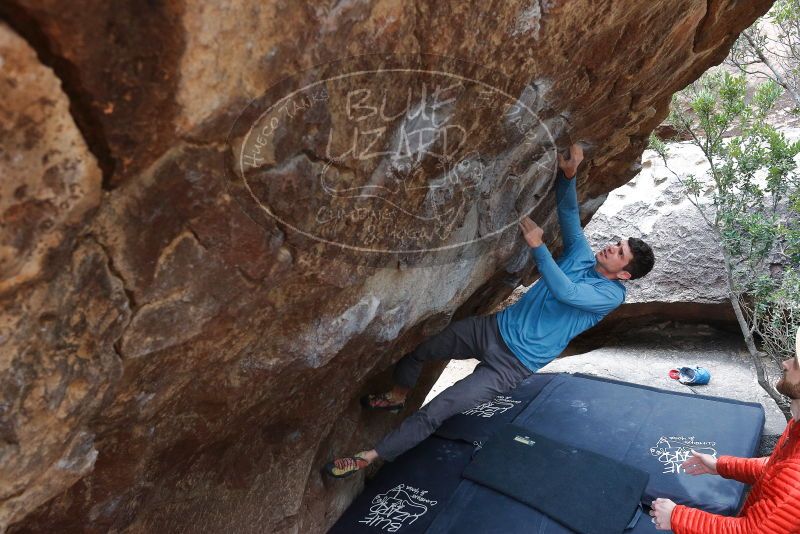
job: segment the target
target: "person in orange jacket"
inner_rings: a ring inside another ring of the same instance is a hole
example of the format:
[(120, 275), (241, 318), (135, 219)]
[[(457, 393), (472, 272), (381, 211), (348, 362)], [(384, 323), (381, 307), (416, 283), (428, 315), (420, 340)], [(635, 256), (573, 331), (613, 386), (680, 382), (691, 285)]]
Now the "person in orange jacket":
[(727, 517), (676, 504), (669, 499), (659, 498), (654, 500), (650, 514), (657, 530), (671, 530), (676, 534), (744, 534), (757, 533), (780, 534), (800, 534), (800, 423), (800, 341), (800, 329), (797, 331), (795, 356), (782, 362), (783, 375), (775, 386), (777, 390), (791, 399), (791, 418), (770, 457), (759, 458), (740, 458), (722, 455), (718, 460), (712, 456), (692, 451), (692, 456), (680, 466), (690, 475), (717, 475), (753, 485), (738, 517)]

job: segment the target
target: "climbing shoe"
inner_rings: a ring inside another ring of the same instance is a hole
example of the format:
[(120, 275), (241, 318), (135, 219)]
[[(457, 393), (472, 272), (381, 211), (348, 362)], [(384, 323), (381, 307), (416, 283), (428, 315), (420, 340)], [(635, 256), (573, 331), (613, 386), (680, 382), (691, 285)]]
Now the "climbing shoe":
[(682, 367), (670, 370), (669, 375), (672, 379), (679, 380), (682, 384), (691, 385), (703, 385), (708, 384), (711, 378), (710, 372), (705, 368), (698, 366), (692, 367)]
[(359, 456), (353, 456), (340, 458), (326, 464), (323, 469), (325, 473), (335, 478), (345, 478), (350, 476), (369, 465), (367, 460)]
[(389, 411), (395, 413), (400, 412), (404, 406), (404, 402), (397, 403), (390, 397), (388, 393), (364, 395), (360, 400), (363, 407), (370, 410), (376, 410)]

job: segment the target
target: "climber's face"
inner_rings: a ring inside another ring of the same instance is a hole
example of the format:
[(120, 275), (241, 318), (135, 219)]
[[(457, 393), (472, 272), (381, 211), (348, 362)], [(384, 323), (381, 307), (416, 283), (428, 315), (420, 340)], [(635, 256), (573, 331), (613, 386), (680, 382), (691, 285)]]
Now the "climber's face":
[(634, 258), (627, 239), (626, 239), (618, 242), (619, 243), (609, 245), (598, 252), (595, 256), (598, 266), (606, 273), (620, 279), (625, 280), (630, 278), (630, 274), (624, 269)]

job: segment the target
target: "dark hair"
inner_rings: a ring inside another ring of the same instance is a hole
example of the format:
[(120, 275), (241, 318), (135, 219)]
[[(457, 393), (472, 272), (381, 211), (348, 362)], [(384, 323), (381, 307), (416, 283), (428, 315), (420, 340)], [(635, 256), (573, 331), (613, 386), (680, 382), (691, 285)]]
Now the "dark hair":
[(650, 246), (639, 238), (629, 238), (628, 243), (634, 258), (623, 268), (631, 274), (631, 279), (636, 279), (644, 276), (650, 272), (654, 265), (655, 261), (654, 255)]

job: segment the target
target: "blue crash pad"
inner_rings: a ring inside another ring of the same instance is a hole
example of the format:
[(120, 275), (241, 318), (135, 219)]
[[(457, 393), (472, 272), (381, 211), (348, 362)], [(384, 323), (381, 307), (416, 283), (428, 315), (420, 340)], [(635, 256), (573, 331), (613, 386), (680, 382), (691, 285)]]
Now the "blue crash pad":
[(473, 461), (465, 469), (462, 476), (525, 503), (574, 530), (588, 534), (622, 534), (636, 516), (649, 475), (638, 469), (590, 451), (586, 451), (545, 437), (510, 423), (495, 433), (473, 457)]
[(663, 497), (711, 512), (732, 515), (738, 510), (743, 499), (745, 486), (741, 483), (716, 476), (689, 476), (678, 468), (693, 449), (708, 453), (750, 457), (756, 452), (764, 421), (764, 412), (760, 404), (689, 394), (669, 392), (653, 388), (581, 375), (561, 375), (551, 381), (515, 420), (515, 424), (556, 440), (601, 454), (649, 473), (650, 477), (643, 501), (648, 504), (653, 498)]
[[(555, 440), (598, 453), (649, 473), (650, 479), (643, 501), (649, 503), (653, 497), (668, 497), (680, 503), (727, 515), (734, 515), (743, 499), (745, 486), (737, 482), (709, 476), (692, 477), (681, 472), (677, 467), (692, 447), (721, 455), (751, 457), (755, 454), (764, 421), (763, 408), (757, 404), (674, 392), (580, 375), (559, 374), (526, 381), (530, 393), (526, 396), (515, 390), (508, 395), (522, 401), (507, 410), (515, 409), (513, 420), (498, 417), (502, 408), (456, 415), (449, 430), (428, 439), (393, 462), (385, 464), (332, 529), (333, 533), (436, 533), (514, 534), (518, 533), (569, 534), (570, 530), (532, 508), (500, 493), (460, 477), (472, 455), (471, 442), (481, 442), (509, 421)], [(646, 514), (627, 534), (651, 534), (656, 532)], [(489, 417), (475, 417), (479, 413), (497, 413)]]
[(372, 480), (368, 481), (363, 492), (350, 506), (329, 532), (336, 534), (350, 534), (388, 532), (399, 532), (405, 534), (424, 533), (435, 518), (447, 505), (448, 500), (461, 481), (461, 473), (471, 459), (473, 447), (467, 443), (430, 437), (418, 446), (397, 458), (394, 462), (386, 463)]
[(463, 533), (486, 534), (572, 534), (574, 532), (527, 505), (484, 486), (465, 479), (459, 485), (451, 497), (445, 513), (440, 513), (427, 530), (427, 534), (446, 534)]

